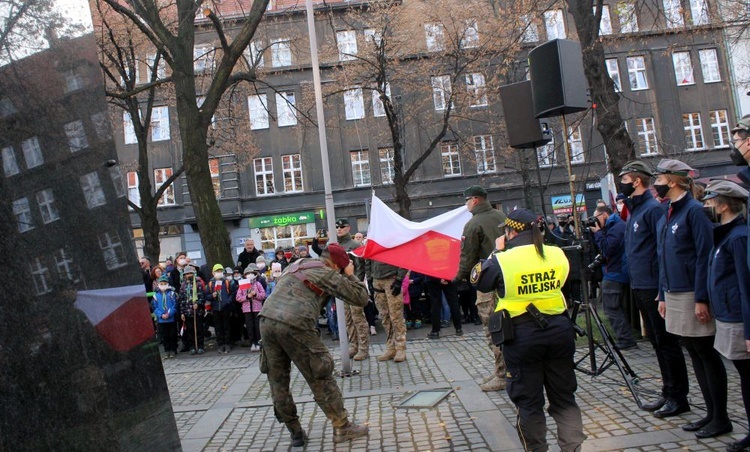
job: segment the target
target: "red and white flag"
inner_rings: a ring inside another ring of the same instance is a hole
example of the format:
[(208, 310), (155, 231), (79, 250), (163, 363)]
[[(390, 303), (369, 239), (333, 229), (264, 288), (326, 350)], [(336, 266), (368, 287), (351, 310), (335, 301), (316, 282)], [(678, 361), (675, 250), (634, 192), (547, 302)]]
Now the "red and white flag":
[(407, 269), (442, 279), (451, 280), (457, 272), (460, 255), (461, 238), (464, 225), (471, 219), (471, 214), (465, 206), (460, 207), (422, 222), (414, 222), (404, 219), (373, 195), (369, 230), (368, 228), (366, 245), (353, 251), (355, 255)]
[(102, 338), (115, 350), (123, 352), (130, 350), (154, 337), (154, 329), (150, 314), (144, 286), (138, 285), (97, 290), (79, 291), (74, 306), (83, 312)]

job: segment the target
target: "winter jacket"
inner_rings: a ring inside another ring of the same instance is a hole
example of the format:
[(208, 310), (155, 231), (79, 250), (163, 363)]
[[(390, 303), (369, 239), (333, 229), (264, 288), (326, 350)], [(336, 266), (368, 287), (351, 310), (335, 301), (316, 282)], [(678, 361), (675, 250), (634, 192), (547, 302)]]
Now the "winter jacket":
[[(181, 287), (178, 299), (179, 301), (180, 314), (183, 314), (187, 317), (193, 317), (194, 313), (193, 304), (198, 304), (197, 315), (202, 316), (205, 314), (205, 286), (203, 282), (200, 278), (196, 277), (195, 280), (190, 282), (184, 281)], [(196, 300), (193, 300), (193, 284), (197, 284), (195, 291)]]
[(262, 254), (257, 248), (254, 248), (252, 252), (248, 252), (245, 248), (238, 256), (238, 265), (242, 268), (242, 272), (250, 263), (256, 263), (257, 258)]
[(642, 195), (626, 198), (625, 202), (630, 213), (627, 223), (625, 234), (625, 252), (628, 264), (628, 270), (631, 288), (636, 289), (655, 289), (659, 287), (659, 266), (657, 256), (657, 224), (660, 219), (665, 216), (666, 211), (665, 206), (661, 204), (655, 199), (650, 191), (646, 191)]
[[(206, 293), (205, 300), (207, 304), (210, 303), (211, 309), (213, 311), (225, 311), (230, 309), (236, 292), (238, 288), (238, 283), (232, 279), (221, 279), (221, 285), (220, 290), (216, 292), (217, 284), (217, 280), (213, 277), (206, 287)], [(216, 297), (214, 297), (214, 292), (218, 293)]]
[(504, 223), (507, 215), (493, 208), (486, 200), (475, 206), (472, 212), (472, 217), (465, 225), (462, 233), (461, 250), (459, 268), (455, 280), (464, 280), (468, 279), (472, 268), (482, 259), (487, 259), (495, 247), (495, 240), (504, 233)]
[[(152, 300), (152, 306), (153, 312), (157, 319), (158, 323), (171, 323), (175, 321), (175, 314), (177, 313), (178, 305), (177, 296), (173, 290), (170, 287), (166, 292), (156, 291)], [(167, 319), (161, 318), (164, 313), (168, 315)]]
[(713, 227), (711, 223), (703, 212), (701, 203), (694, 199), (690, 192), (686, 192), (682, 199), (668, 204), (670, 210), (665, 217), (661, 218), (657, 225), (657, 248), (659, 263), (660, 285), (660, 300), (664, 300), (663, 293), (668, 291), (675, 292), (695, 292), (695, 302), (709, 303), (706, 284), (709, 255), (712, 247)]
[[(750, 185), (750, 167), (745, 167), (738, 173), (738, 177), (747, 185)], [(747, 256), (747, 262), (749, 268), (750, 266), (750, 233), (748, 233)], [(748, 198), (747, 205), (748, 219), (747, 217), (746, 224), (750, 230), (750, 198)]]
[(720, 321), (734, 323), (744, 322), (744, 336), (746, 340), (750, 340), (750, 271), (746, 262), (748, 229), (745, 223), (745, 218), (741, 215), (734, 220), (724, 225), (717, 226), (714, 230), (714, 246), (710, 254), (708, 272), (708, 291), (712, 309), (715, 317)]
[(603, 280), (619, 282), (625, 284), (629, 282), (627, 261), (626, 259), (624, 239), (626, 230), (626, 223), (616, 214), (611, 214), (606, 222), (605, 227), (597, 231), (594, 235), (595, 242), (600, 252), (604, 258), (603, 271), (604, 275)]
[[(258, 312), (261, 310), (263, 303), (267, 295), (261, 283), (257, 279), (251, 283), (251, 289), (240, 289), (237, 291), (236, 298), (237, 302), (241, 304), (243, 313)], [(248, 298), (248, 294), (253, 291), (255, 291), (255, 296), (251, 298)]]

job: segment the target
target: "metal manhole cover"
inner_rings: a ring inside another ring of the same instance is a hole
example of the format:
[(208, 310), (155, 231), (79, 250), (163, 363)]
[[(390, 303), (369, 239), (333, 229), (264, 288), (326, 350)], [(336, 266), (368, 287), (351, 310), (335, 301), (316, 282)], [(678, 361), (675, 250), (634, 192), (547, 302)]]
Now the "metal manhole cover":
[(450, 389), (440, 389), (436, 390), (427, 390), (419, 391), (409, 396), (394, 406), (397, 408), (432, 408), (434, 407), (448, 396), (454, 390)]

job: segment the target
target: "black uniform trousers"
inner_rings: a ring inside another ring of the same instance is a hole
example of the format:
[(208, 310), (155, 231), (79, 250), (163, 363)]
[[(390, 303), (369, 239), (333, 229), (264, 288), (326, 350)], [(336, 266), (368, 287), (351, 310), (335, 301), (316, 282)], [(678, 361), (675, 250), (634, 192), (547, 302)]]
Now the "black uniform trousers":
[(562, 451), (575, 451), (587, 437), (583, 432), (581, 413), (575, 399), (577, 383), (574, 367), (575, 339), (571, 320), (566, 315), (547, 316), (548, 324), (544, 330), (531, 321), (515, 325), (515, 337), (511, 342), (503, 345), (503, 353), (507, 369), (506, 379), (508, 396), (518, 409), (517, 431), (525, 450), (534, 451), (548, 451), (548, 445), (546, 440), (547, 430), (544, 410), (545, 402), (545, 391), (549, 402), (549, 413), (554, 419), (557, 425), (558, 445)]
[(450, 311), (454, 327), (457, 331), (462, 329), (461, 314), (459, 305), (458, 292), (456, 286), (451, 282), (442, 285), (439, 279), (430, 277), (426, 283), (431, 303), (431, 318), (432, 332), (439, 332), (441, 328), (442, 296), (444, 294), (446, 298)]

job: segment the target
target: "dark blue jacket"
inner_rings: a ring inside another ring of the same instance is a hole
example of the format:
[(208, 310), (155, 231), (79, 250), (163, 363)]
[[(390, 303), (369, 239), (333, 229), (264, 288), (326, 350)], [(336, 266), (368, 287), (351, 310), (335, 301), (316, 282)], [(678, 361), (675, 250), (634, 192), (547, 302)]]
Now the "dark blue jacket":
[(713, 240), (712, 224), (703, 212), (701, 203), (694, 199), (690, 192), (686, 192), (683, 198), (668, 205), (672, 212), (660, 219), (657, 227), (657, 234), (660, 282), (660, 300), (664, 300), (663, 293), (668, 291), (673, 292), (695, 292), (695, 302), (708, 303), (707, 278), (708, 262)]
[[(738, 174), (738, 176), (745, 184), (750, 185), (750, 167), (744, 167)], [(750, 268), (750, 233), (748, 233), (748, 242), (747, 247), (748, 251), (747, 256), (747, 263)], [(747, 212), (750, 212), (750, 198), (748, 198), (747, 205)], [(747, 223), (748, 229), (750, 229), (750, 214), (748, 214)]]
[(206, 286), (206, 292), (205, 301), (211, 303), (211, 311), (227, 311), (233, 306), (233, 302), (235, 299), (236, 292), (238, 289), (238, 282), (230, 278), (225, 278), (221, 280), (221, 287), (215, 298), (213, 295), (218, 281), (213, 277)]
[(724, 225), (717, 226), (714, 230), (714, 245), (710, 255), (708, 275), (708, 287), (711, 306), (715, 317), (720, 321), (734, 323), (744, 322), (744, 336), (746, 340), (750, 340), (750, 271), (746, 262), (748, 229), (744, 219), (741, 215), (733, 221)]
[(624, 240), (626, 229), (626, 224), (615, 212), (609, 216), (604, 228), (597, 231), (594, 236), (597, 247), (604, 258), (603, 273), (603, 280), (607, 280), (619, 282), (625, 284), (629, 283), (627, 259), (625, 252)]
[[(166, 292), (156, 291), (152, 300), (153, 312), (157, 319), (158, 323), (170, 323), (175, 322), (175, 315), (178, 310), (178, 306), (177, 297), (174, 291), (170, 287)], [(163, 320), (162, 315), (166, 313), (169, 317)]]
[(624, 199), (630, 213), (627, 223), (625, 235), (625, 249), (628, 265), (628, 271), (630, 278), (630, 284), (633, 289), (657, 289), (659, 285), (659, 269), (657, 257), (657, 223), (666, 213), (665, 207), (654, 198), (649, 190), (640, 195)]

